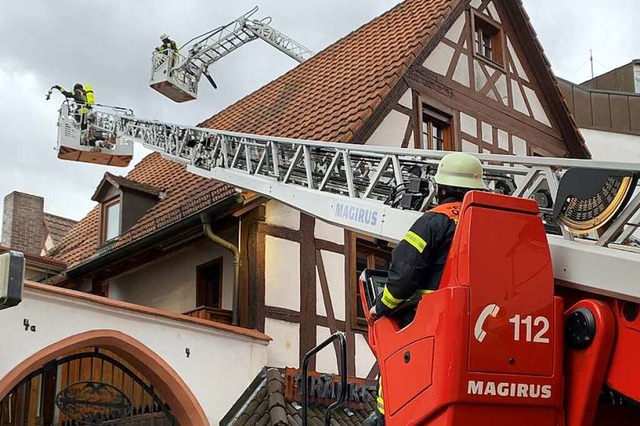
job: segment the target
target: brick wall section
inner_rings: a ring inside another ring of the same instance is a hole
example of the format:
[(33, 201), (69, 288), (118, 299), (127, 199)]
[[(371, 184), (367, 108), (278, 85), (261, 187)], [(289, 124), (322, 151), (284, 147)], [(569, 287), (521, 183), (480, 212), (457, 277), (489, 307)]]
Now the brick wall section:
[(44, 214), (44, 198), (15, 191), (14, 191), (5, 197), (4, 202), (4, 207), (2, 231), (2, 245), (9, 248), (31, 254), (40, 255), (45, 239)]

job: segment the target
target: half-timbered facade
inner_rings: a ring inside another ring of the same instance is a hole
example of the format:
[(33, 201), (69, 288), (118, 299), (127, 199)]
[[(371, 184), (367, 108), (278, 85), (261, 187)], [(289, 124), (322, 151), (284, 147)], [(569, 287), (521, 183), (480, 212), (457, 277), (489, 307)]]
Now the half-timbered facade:
[[(187, 173), (184, 167), (152, 153), (125, 178), (106, 175), (93, 198), (99, 203), (52, 252), (71, 265), (66, 272), (47, 282), (153, 308), (258, 330), (271, 338), (266, 350), (268, 367), (299, 367), (302, 356), (332, 333), (340, 330), (346, 333), (349, 376), (372, 377), (376, 375), (375, 360), (366, 343), (366, 327), (358, 301), (356, 280), (362, 268), (388, 268), (391, 246), (331, 225), (284, 205)], [(519, 0), (408, 0), (348, 35), (293, 70), (200, 124), (211, 128), (284, 137), (429, 149), (585, 158), (590, 155), (563, 102), (553, 76)], [(335, 351), (325, 350), (311, 364), (315, 371), (337, 373)], [(238, 249), (236, 256), (203, 230), (203, 218), (212, 225), (210, 231)], [(233, 266), (239, 262), (239, 274), (235, 276)]]

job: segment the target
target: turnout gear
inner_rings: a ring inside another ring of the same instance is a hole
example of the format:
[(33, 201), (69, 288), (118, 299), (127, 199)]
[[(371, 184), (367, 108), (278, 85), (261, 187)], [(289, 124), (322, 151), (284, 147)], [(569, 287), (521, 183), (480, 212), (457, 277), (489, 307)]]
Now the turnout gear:
[(162, 42), (161, 46), (157, 47), (156, 48), (155, 50), (166, 54), (169, 49), (176, 51), (178, 50), (177, 45), (175, 41), (171, 40), (167, 34), (162, 34), (160, 38)]
[(426, 293), (437, 290), (446, 261), (457, 223), (461, 205), (460, 201), (450, 198), (443, 204), (427, 212), (419, 218), (392, 252), (392, 260), (389, 269), (389, 276), (383, 291), (376, 304), (376, 312), (378, 316), (383, 316), (416, 293)]

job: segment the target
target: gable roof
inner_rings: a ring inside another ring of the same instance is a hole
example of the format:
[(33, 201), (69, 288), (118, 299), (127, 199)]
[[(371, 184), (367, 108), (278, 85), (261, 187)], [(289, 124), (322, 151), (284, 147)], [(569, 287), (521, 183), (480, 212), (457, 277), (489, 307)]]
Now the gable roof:
[(91, 199), (94, 201), (99, 201), (101, 194), (109, 184), (119, 189), (123, 188), (157, 197), (160, 195), (162, 189), (157, 187), (120, 176), (114, 175), (108, 172), (105, 172), (103, 179), (96, 189)]
[(47, 213), (44, 213), (44, 219), (45, 223), (46, 231), (51, 237), (54, 244), (61, 242), (68, 233), (78, 222), (74, 220), (51, 214)]
[[(285, 396), (284, 372), (276, 368), (265, 368), (258, 376), (220, 422), (220, 426), (242, 426), (246, 425), (283, 426), (287, 425), (298, 426), (302, 424), (302, 410), (300, 404), (287, 400)], [(364, 409), (347, 409), (343, 407), (337, 408), (332, 414), (332, 423), (347, 426), (361, 425), (375, 407), (375, 401), (372, 394), (369, 401), (363, 404)], [(310, 404), (308, 408), (308, 418), (310, 424), (324, 424), (324, 418), (327, 407), (323, 406)]]
[[(127, 176), (128, 181), (140, 182), (155, 188), (163, 188), (167, 195), (145, 213), (131, 229), (119, 237), (116, 246), (121, 246), (143, 237), (200, 211), (236, 193), (234, 188), (219, 182), (204, 178), (186, 171), (185, 165), (167, 160), (157, 153), (153, 153), (144, 158)], [(49, 255), (65, 262), (72, 267), (97, 255), (96, 250), (99, 244), (100, 205), (96, 205), (88, 215), (83, 218), (51, 252)]]

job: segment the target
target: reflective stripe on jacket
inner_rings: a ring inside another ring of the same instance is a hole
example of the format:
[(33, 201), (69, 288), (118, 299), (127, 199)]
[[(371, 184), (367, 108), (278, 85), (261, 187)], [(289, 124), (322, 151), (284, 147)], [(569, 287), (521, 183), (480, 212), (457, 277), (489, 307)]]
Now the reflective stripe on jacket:
[(433, 209), (425, 213), (416, 221), (400, 243), (394, 248), (387, 281), (384, 289), (376, 304), (377, 315), (384, 315), (417, 292), (428, 292), (436, 290), (439, 284), (453, 238), (461, 207), (461, 202), (450, 199)]

